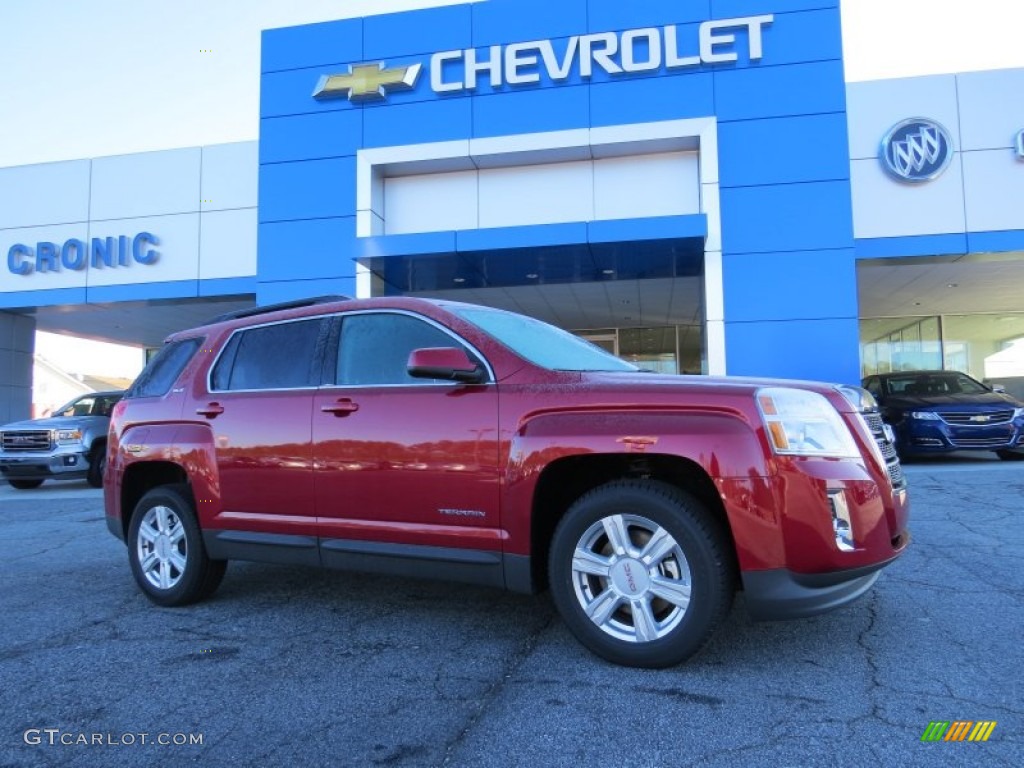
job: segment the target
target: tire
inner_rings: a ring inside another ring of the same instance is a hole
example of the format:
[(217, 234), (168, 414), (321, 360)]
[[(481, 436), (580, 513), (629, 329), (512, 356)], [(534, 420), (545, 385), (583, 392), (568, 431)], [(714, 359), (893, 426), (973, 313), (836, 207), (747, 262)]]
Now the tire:
[(90, 453), (90, 461), (86, 479), (88, 484), (94, 488), (102, 488), (105, 469), (106, 469), (107, 460), (106, 441), (94, 444)]
[(202, 600), (212, 594), (220, 584), (226, 569), (226, 561), (210, 559), (207, 555), (196, 518), (190, 490), (187, 485), (170, 485), (155, 488), (146, 493), (135, 507), (128, 530), (128, 553), (132, 573), (141, 590), (154, 603), (164, 606), (182, 606)]
[(7, 482), (14, 488), (20, 490), (30, 490), (40, 487), (44, 481), (43, 479), (9, 479)]
[(577, 500), (559, 523), (551, 543), (549, 569), (552, 596), (557, 609), (575, 637), (594, 654), (614, 663), (632, 667), (661, 668), (678, 664), (699, 651), (730, 610), (736, 587), (733, 550), (723, 526), (692, 497), (667, 483), (647, 480), (622, 480), (603, 485)]
[(1024, 450), (1001, 450), (996, 452), (1000, 459), (1008, 461), (1024, 461)]

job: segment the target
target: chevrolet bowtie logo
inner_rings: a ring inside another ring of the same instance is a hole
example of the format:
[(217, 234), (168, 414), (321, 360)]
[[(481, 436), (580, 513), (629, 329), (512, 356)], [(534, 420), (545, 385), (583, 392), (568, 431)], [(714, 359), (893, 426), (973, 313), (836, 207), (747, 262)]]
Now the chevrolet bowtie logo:
[(419, 63), (403, 67), (385, 68), (383, 63), (350, 66), (348, 74), (321, 75), (312, 96), (319, 100), (346, 97), (352, 102), (384, 99), (389, 91), (414, 89), (423, 65)]

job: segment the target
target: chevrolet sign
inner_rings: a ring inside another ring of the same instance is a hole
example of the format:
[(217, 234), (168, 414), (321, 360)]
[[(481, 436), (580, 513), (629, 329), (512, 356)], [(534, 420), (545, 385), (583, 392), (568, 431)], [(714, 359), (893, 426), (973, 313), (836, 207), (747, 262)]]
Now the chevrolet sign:
[[(763, 30), (775, 20), (773, 14), (703, 22), (698, 26), (696, 40), (680, 40), (678, 26), (632, 29), (621, 33), (607, 32), (568, 37), (564, 51), (557, 51), (551, 39), (435, 53), (430, 60), (430, 86), (436, 94), (447, 94), (475, 90), (483, 80), (495, 88), (508, 85), (522, 86), (540, 83), (544, 74), (553, 82), (564, 82), (576, 71), (583, 80), (590, 80), (598, 70), (610, 75), (684, 69), (738, 61), (737, 33), (745, 33), (749, 61), (759, 61), (763, 56)], [(383, 62), (351, 66), (348, 72), (320, 77), (312, 95), (318, 99), (346, 97), (351, 101), (381, 100), (392, 90), (407, 90), (415, 88), (422, 64), (388, 68)]]

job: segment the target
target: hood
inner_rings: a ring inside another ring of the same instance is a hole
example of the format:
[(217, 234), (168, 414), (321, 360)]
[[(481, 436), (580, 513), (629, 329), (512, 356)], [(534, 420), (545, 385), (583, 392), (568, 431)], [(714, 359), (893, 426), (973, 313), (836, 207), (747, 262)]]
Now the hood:
[(52, 417), (40, 419), (23, 421), (0, 426), (0, 431), (66, 429), (80, 429), (84, 431), (91, 426), (108, 422), (110, 418), (102, 416), (78, 416), (76, 417)]
[(954, 406), (959, 410), (987, 410), (1023, 407), (1021, 403), (1009, 396), (1001, 393), (990, 392), (979, 394), (946, 394), (903, 396), (888, 396), (881, 403), (883, 407), (903, 409), (927, 409)]

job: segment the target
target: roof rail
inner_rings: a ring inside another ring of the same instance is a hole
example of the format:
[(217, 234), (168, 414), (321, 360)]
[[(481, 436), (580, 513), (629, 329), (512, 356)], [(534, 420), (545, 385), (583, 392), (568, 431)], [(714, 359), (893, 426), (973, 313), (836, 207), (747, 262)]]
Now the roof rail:
[(229, 320), (245, 318), (283, 310), (294, 309), (321, 304), (353, 300), (350, 296), (340, 295), (325, 295), (320, 296), (238, 310), (222, 314), (211, 319), (206, 324), (213, 324)]

